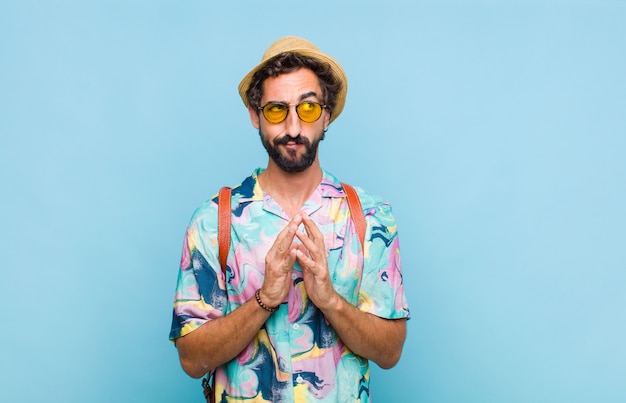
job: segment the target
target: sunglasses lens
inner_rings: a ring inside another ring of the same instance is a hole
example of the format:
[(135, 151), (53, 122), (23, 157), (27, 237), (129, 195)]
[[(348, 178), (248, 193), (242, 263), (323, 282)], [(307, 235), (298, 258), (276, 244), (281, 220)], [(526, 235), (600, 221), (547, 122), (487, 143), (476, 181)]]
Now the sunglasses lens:
[(288, 112), (288, 106), (281, 104), (272, 104), (271, 103), (263, 107), (263, 112), (264, 116), (269, 122), (274, 123), (279, 123), (283, 121), (286, 117)]
[(311, 123), (317, 120), (321, 116), (322, 108), (320, 104), (313, 102), (303, 102), (296, 107), (297, 113), (301, 120), (307, 123)]

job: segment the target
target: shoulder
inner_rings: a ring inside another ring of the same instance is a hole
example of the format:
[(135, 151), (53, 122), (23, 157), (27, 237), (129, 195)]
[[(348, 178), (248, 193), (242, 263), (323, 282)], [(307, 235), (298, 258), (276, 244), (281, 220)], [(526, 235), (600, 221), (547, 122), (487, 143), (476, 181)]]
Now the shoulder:
[(377, 194), (371, 193), (357, 186), (353, 186), (358, 194), (366, 220), (374, 227), (383, 226), (387, 228), (396, 228), (396, 222), (392, 212), (392, 207), (390, 203)]
[[(217, 220), (218, 204), (218, 199), (220, 188), (217, 192), (197, 208), (192, 215), (190, 222), (190, 227), (195, 226), (201, 226), (205, 229), (213, 227)], [(232, 210), (235, 210), (241, 203), (245, 203), (246, 201), (255, 199), (255, 190), (257, 189), (256, 170), (252, 175), (244, 179), (241, 183), (234, 186), (226, 186), (231, 189), (230, 205)]]
[(368, 211), (374, 209), (391, 209), (391, 205), (384, 199), (380, 196), (374, 193), (372, 193), (356, 185), (351, 185), (356, 191), (359, 198), (364, 211)]
[(359, 198), (363, 210), (366, 215), (370, 215), (375, 213), (378, 211), (391, 211), (391, 205), (384, 199), (380, 196), (374, 193), (368, 191), (357, 184), (352, 183), (349, 181), (340, 180), (330, 172), (323, 170), (323, 176), (322, 185), (325, 185), (327, 189), (331, 189), (332, 191), (336, 191), (335, 197), (345, 197), (345, 192), (341, 190), (342, 184), (347, 184), (354, 188)]
[(198, 208), (194, 214), (194, 216), (201, 215), (206, 212), (212, 212), (217, 209), (219, 192), (224, 188), (229, 188), (231, 191), (231, 207), (234, 207), (238, 204), (250, 200), (262, 198), (257, 183), (257, 174), (262, 171), (259, 167), (252, 174), (252, 175), (246, 178), (240, 183), (234, 186), (225, 186), (219, 189), (211, 198), (207, 200)]

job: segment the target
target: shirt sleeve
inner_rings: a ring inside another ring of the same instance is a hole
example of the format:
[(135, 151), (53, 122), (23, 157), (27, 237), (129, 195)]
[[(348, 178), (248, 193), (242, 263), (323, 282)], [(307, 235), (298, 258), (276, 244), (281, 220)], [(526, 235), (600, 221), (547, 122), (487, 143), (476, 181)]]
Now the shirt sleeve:
[(173, 340), (186, 335), (199, 327), (207, 321), (224, 316), (225, 307), (227, 302), (224, 279), (217, 256), (217, 205), (213, 202), (207, 202), (195, 212), (187, 228), (183, 244), (182, 254), (174, 300), (172, 323), (169, 338)]
[(389, 204), (381, 202), (372, 207), (365, 209), (367, 228), (365, 243), (363, 272), (358, 305), (359, 309), (387, 319), (409, 318), (410, 314), (408, 304), (405, 295), (400, 256), (399, 242), (396, 223)]

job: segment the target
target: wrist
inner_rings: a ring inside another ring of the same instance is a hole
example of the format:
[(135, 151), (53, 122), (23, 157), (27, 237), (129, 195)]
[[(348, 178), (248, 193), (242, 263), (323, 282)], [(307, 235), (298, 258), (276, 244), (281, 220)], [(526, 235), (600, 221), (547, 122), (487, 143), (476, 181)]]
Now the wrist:
[(255, 298), (259, 306), (265, 310), (266, 311), (271, 313), (276, 312), (279, 308), (280, 305), (273, 307), (268, 305), (264, 303), (262, 298), (261, 295), (261, 289), (257, 289), (255, 293)]
[(323, 304), (316, 305), (324, 312), (328, 312), (328, 313), (342, 310), (343, 303), (346, 301), (338, 294), (334, 292), (334, 295), (326, 299)]

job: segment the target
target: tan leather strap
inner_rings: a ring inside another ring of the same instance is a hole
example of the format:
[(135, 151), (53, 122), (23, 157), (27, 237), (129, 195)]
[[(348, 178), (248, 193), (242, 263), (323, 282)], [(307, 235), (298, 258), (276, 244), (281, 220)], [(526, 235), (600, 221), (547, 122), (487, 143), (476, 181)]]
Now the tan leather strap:
[(222, 187), (219, 192), (218, 199), (218, 243), (219, 247), (218, 252), (218, 256), (222, 271), (226, 276), (226, 267), (228, 255), (230, 247), (231, 235), (231, 216), (232, 212), (231, 207), (231, 189), (228, 187)]
[[(232, 213), (231, 204), (231, 188), (227, 187), (222, 187), (219, 192), (218, 197), (218, 258), (220, 263), (221, 269), (227, 282), (226, 273), (227, 260), (230, 247), (231, 235), (231, 217)], [(211, 372), (202, 380), (202, 384), (205, 398), (207, 403), (212, 403), (216, 401), (215, 390), (215, 375)]]
[(364, 250), (364, 246), (366, 229), (366, 222), (365, 217), (363, 213), (362, 206), (360, 200), (356, 191), (352, 186), (342, 182), (341, 184), (347, 196), (347, 200), (351, 216), (352, 219), (363, 250)]

